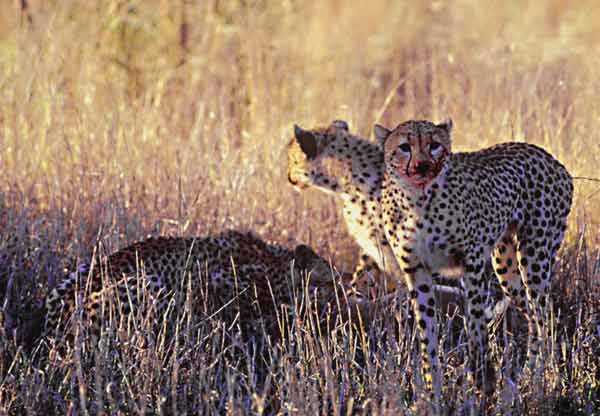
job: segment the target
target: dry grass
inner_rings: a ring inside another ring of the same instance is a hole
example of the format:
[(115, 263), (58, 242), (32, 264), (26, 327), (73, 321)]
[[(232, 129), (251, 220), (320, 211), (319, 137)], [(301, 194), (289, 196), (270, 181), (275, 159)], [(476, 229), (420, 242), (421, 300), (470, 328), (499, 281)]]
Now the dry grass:
[[(150, 412), (256, 413), (265, 412), (331, 413), (372, 412), (395, 414), (406, 409), (418, 388), (409, 319), (400, 305), (367, 327), (341, 325), (327, 337), (311, 328), (295, 327), (295, 337), (277, 344), (248, 345), (213, 321), (198, 331), (183, 332), (181, 342), (144, 348), (118, 342), (114, 327), (96, 352), (80, 342), (59, 362), (51, 348), (33, 349), (23, 333), (36, 334), (31, 324), (48, 288), (55, 284), (62, 268), (89, 258), (96, 243), (109, 251), (148, 234), (202, 234), (228, 227), (249, 228), (283, 243), (306, 242), (341, 267), (353, 267), (355, 247), (345, 232), (336, 203), (315, 192), (296, 196), (286, 182), (282, 152), (294, 122), (309, 126), (339, 118), (349, 120), (352, 129), (368, 136), (375, 120), (391, 125), (409, 118), (441, 119), (451, 115), (455, 123), (455, 150), (475, 149), (505, 140), (524, 140), (542, 145), (563, 162), (574, 176), (600, 177), (600, 105), (600, 8), (595, 1), (506, 2), (492, 6), (473, 1), (414, 3), (379, 0), (354, 4), (338, 1), (148, 1), (107, 0), (103, 2), (30, 0), (3, 3), (0, 18), (0, 293), (4, 331), (0, 331), (0, 413), (49, 413)], [(569, 230), (557, 269), (553, 342), (543, 383), (525, 383), (520, 392), (501, 378), (494, 412), (588, 414), (600, 412), (600, 329), (599, 325), (600, 233), (600, 183), (578, 179)], [(466, 411), (477, 403), (474, 394), (459, 387), (460, 367), (449, 364), (445, 393), (455, 411)], [(500, 330), (494, 352), (503, 369), (510, 369), (522, 339)], [(445, 357), (461, 356), (464, 346), (458, 343)]]

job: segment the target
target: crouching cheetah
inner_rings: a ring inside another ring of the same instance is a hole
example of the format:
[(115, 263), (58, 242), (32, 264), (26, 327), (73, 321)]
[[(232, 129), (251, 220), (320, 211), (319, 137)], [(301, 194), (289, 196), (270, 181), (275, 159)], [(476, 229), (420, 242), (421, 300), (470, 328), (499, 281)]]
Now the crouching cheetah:
[(320, 308), (335, 297), (334, 276), (329, 264), (306, 245), (298, 245), (294, 250), (275, 244), (270, 244), (249, 233), (227, 231), (215, 236), (200, 238), (177, 238), (157, 237), (134, 243), (108, 256), (103, 263), (92, 268), (85, 266), (70, 275), (50, 292), (46, 301), (46, 329), (54, 336), (59, 329), (69, 329), (65, 325), (76, 310), (77, 287), (82, 287), (88, 294), (81, 303), (83, 316), (91, 322), (91, 333), (95, 340), (99, 336), (102, 319), (114, 316), (114, 310), (110, 310), (109, 301), (124, 314), (137, 311), (143, 295), (154, 307), (146, 313), (152, 316), (161, 316), (173, 294), (178, 302), (184, 302), (187, 293), (191, 293), (193, 312), (200, 315), (223, 314), (229, 318), (234, 314), (241, 322), (241, 328), (249, 335), (265, 330), (271, 333), (277, 328), (277, 314), (281, 304), (289, 303), (291, 294), (305, 293)]
[[(383, 287), (384, 294), (394, 291), (398, 278), (402, 273), (386, 237), (380, 213), (381, 193), (381, 185), (383, 174), (383, 153), (380, 146), (356, 135), (351, 134), (347, 123), (342, 120), (334, 120), (329, 126), (310, 129), (303, 129), (295, 124), (294, 135), (287, 147), (287, 168), (288, 180), (298, 192), (311, 187), (329, 194), (339, 196), (343, 203), (343, 215), (348, 231), (360, 248), (359, 261), (354, 272), (355, 281), (362, 291), (369, 280), (374, 282), (376, 288)], [(435, 290), (456, 293), (455, 288), (446, 285), (455, 283), (439, 277)]]
[[(451, 120), (437, 125), (428, 121), (407, 121), (390, 130), (376, 124), (374, 130), (384, 152), (384, 170), (382, 190), (382, 214), (386, 236), (403, 272), (411, 296), (421, 335), (423, 367), (430, 386), (439, 386), (438, 343), (434, 322), (436, 302), (431, 290), (434, 279), (439, 274), (463, 276), (462, 282), (466, 296), (469, 337), (469, 364), (480, 386), (485, 380), (485, 391), (490, 394), (493, 380), (493, 371), (486, 362), (488, 351), (487, 327), (484, 316), (484, 264), (491, 254), (495, 273), (505, 293), (528, 320), (529, 339), (528, 356), (531, 364), (540, 350), (545, 331), (544, 319), (554, 258), (565, 233), (567, 216), (570, 210), (573, 190), (572, 179), (565, 167), (540, 147), (523, 143), (503, 143), (477, 152), (451, 153)], [(433, 391), (436, 398), (439, 392)]]

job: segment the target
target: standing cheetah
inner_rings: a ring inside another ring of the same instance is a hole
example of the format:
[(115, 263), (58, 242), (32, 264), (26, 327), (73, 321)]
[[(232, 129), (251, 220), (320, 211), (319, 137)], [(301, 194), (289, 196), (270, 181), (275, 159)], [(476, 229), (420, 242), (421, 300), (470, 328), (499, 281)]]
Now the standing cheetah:
[[(526, 143), (503, 143), (477, 152), (451, 153), (451, 120), (437, 125), (427, 121), (407, 121), (390, 130), (376, 124), (374, 131), (383, 148), (385, 166), (382, 190), (382, 213), (386, 236), (403, 271), (411, 296), (421, 335), (423, 367), (428, 385), (439, 386), (438, 342), (434, 322), (436, 302), (431, 290), (434, 279), (439, 273), (461, 275), (466, 296), (469, 337), (469, 362), (479, 385), (485, 380), (485, 392), (491, 393), (493, 373), (486, 362), (488, 354), (487, 328), (484, 316), (484, 263), (491, 254), (495, 273), (505, 293), (528, 320), (529, 337), (528, 354), (531, 364), (540, 350), (545, 330), (544, 318), (554, 257), (565, 233), (567, 216), (571, 207), (573, 188), (571, 177), (563, 165), (541, 148)], [(436, 398), (439, 392), (433, 391)]]
[(361, 138), (350, 134), (347, 123), (341, 120), (334, 120), (329, 127), (305, 130), (296, 125), (294, 129), (294, 136), (288, 144), (288, 181), (298, 190), (314, 187), (322, 191), (339, 196), (343, 202), (343, 216), (349, 232), (359, 245), (362, 252), (354, 274), (357, 278), (365, 272), (376, 274), (381, 270), (392, 276), (398, 276), (401, 271), (385, 236), (379, 213), (381, 198), (381, 186), (383, 155), (378, 145), (369, 142)]
[[(343, 203), (343, 215), (348, 231), (360, 248), (359, 261), (354, 272), (355, 282), (364, 287), (368, 280), (374, 281), (376, 287), (383, 287), (385, 293), (390, 293), (396, 289), (397, 277), (403, 273), (386, 238), (380, 212), (381, 194), (381, 185), (383, 174), (383, 152), (378, 145), (358, 136), (350, 134), (348, 124), (341, 120), (334, 120), (329, 126), (306, 130), (296, 125), (294, 129), (294, 136), (287, 145), (288, 171), (288, 181), (299, 191), (312, 187), (340, 197)], [(454, 282), (439, 277), (435, 290), (457, 294)], [(504, 311), (499, 309), (499, 314)]]
[(85, 288), (89, 294), (82, 304), (83, 316), (91, 321), (91, 334), (98, 339), (102, 318), (111, 317), (109, 299), (124, 313), (136, 312), (142, 296), (148, 297), (156, 309), (149, 312), (154, 316), (162, 316), (171, 294), (180, 295), (178, 301), (184, 301), (190, 283), (194, 313), (205, 314), (218, 312), (227, 316), (237, 314), (245, 331), (261, 332), (264, 327), (271, 332), (277, 329), (277, 311), (281, 304), (289, 303), (291, 292), (304, 291), (320, 307), (335, 297), (334, 276), (329, 264), (308, 246), (299, 245), (293, 250), (274, 244), (270, 244), (249, 233), (227, 231), (215, 236), (200, 238), (150, 238), (123, 248), (108, 256), (105, 262), (92, 268), (85, 266), (69, 276), (49, 293), (46, 303), (46, 329), (56, 334), (70, 318), (75, 310), (76, 287)]

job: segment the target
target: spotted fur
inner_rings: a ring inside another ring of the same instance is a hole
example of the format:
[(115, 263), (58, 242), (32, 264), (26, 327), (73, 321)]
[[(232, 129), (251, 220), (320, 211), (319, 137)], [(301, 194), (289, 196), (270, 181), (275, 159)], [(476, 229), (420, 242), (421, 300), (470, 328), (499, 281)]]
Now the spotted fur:
[[(294, 127), (294, 136), (290, 141), (287, 148), (288, 166), (287, 164), (288, 180), (298, 192), (311, 188), (339, 197), (343, 203), (343, 216), (349, 233), (360, 247), (359, 259), (354, 272), (354, 282), (364, 291), (367, 284), (371, 284), (384, 293), (390, 293), (397, 289), (398, 278), (402, 273), (386, 237), (380, 212), (381, 198), (381, 186), (383, 174), (383, 153), (380, 146), (361, 137), (351, 134), (347, 123), (342, 120), (334, 120), (329, 126), (305, 130), (298, 126)], [(436, 281), (436, 290), (457, 293), (455, 282), (439, 276)], [(498, 314), (502, 314), (504, 309), (500, 308)]]
[[(378, 271), (383, 271), (392, 276), (400, 274), (400, 270), (384, 234), (383, 225), (380, 220), (379, 209), (381, 197), (381, 185), (383, 154), (377, 145), (350, 133), (346, 122), (337, 119), (328, 127), (305, 130), (295, 125), (294, 136), (288, 144), (288, 181), (298, 190), (313, 187), (327, 193), (339, 196), (343, 203), (343, 216), (349, 232), (359, 245), (361, 251), (354, 275), (357, 279), (366, 272), (378, 281), (383, 277)], [(394, 288), (394, 281), (389, 281), (389, 290)]]
[(218, 311), (221, 316), (238, 316), (245, 331), (260, 332), (264, 329), (271, 333), (277, 330), (277, 311), (281, 304), (289, 303), (291, 293), (302, 291), (316, 301), (319, 307), (333, 299), (336, 289), (333, 282), (337, 279), (329, 264), (308, 246), (300, 245), (293, 250), (276, 244), (270, 244), (250, 233), (228, 231), (218, 235), (199, 238), (179, 238), (157, 237), (134, 243), (110, 255), (94, 267), (84, 266), (70, 274), (48, 294), (46, 305), (47, 311), (46, 328), (50, 332), (62, 331), (77, 309), (76, 302), (83, 292), (81, 307), (85, 320), (90, 320), (92, 335), (99, 336), (102, 319), (108, 319), (112, 312), (108, 308), (109, 298), (120, 308), (122, 317), (131, 312), (137, 313), (142, 296), (148, 298), (153, 309), (146, 312), (154, 316), (161, 317), (171, 298), (180, 306), (185, 300), (186, 294), (191, 288), (193, 312), (202, 316), (207, 316)]
[(384, 172), (381, 203), (385, 234), (406, 279), (420, 330), (425, 377), (430, 386), (439, 386), (438, 340), (435, 329), (436, 301), (432, 293), (433, 280), (439, 273), (464, 275), (462, 281), (467, 298), (470, 366), (479, 384), (489, 394), (493, 386), (493, 369), (488, 360), (488, 337), (484, 313), (485, 262), (491, 255), (496, 275), (505, 293), (529, 321), (529, 362), (533, 363), (545, 336), (545, 316), (554, 258), (564, 236), (573, 193), (572, 179), (565, 167), (539, 146), (523, 143), (503, 143), (475, 152), (451, 153), (451, 120), (437, 125), (428, 121), (406, 121), (392, 130), (376, 125), (375, 134), (382, 144), (384, 155)]

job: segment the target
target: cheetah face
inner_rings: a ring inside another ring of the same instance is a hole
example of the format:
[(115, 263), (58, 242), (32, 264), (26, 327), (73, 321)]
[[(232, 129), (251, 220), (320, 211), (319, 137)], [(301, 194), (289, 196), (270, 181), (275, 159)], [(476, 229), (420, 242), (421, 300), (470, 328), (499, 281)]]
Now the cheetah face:
[[(333, 299), (335, 294), (336, 284), (340, 283), (344, 289), (349, 288), (352, 278), (352, 274), (348, 273), (342, 273), (339, 277), (333, 270), (330, 264), (317, 254), (308, 246), (301, 244), (294, 249), (294, 271), (297, 276), (308, 277), (309, 287), (309, 293), (311, 297), (316, 294), (318, 301), (324, 303)], [(339, 292), (342, 298), (340, 287)]]
[(294, 250), (294, 259), (295, 271), (300, 273), (304, 272), (310, 274), (312, 279), (316, 281), (332, 281), (332, 271), (329, 263), (316, 253), (308, 245), (300, 244)]
[(308, 274), (309, 290), (310, 297), (316, 295), (318, 302), (323, 303), (334, 301), (337, 297), (341, 303), (360, 304), (366, 302), (367, 298), (365, 295), (367, 285), (372, 286), (365, 276), (358, 281), (356, 280), (353, 273), (335, 271), (330, 264), (317, 254), (308, 246), (302, 244), (297, 246), (294, 250), (295, 273), (299, 276), (305, 276), (304, 273)]
[(445, 159), (451, 152), (451, 143), (450, 134), (453, 122), (449, 120), (437, 125), (428, 121), (411, 121), (399, 124), (395, 129), (391, 130), (379, 125), (375, 125), (374, 130), (376, 137), (383, 145), (384, 157), (387, 173), (392, 176), (417, 187), (423, 187), (430, 183), (439, 173), (443, 166)]
[(348, 132), (348, 124), (341, 120), (334, 120), (329, 127), (305, 130), (298, 126), (294, 125), (294, 138), (288, 143), (288, 180), (298, 192), (310, 186), (320, 187), (327, 191), (337, 191), (339, 184), (336, 177), (340, 170), (336, 167), (334, 161), (327, 159), (330, 149), (342, 136)]

